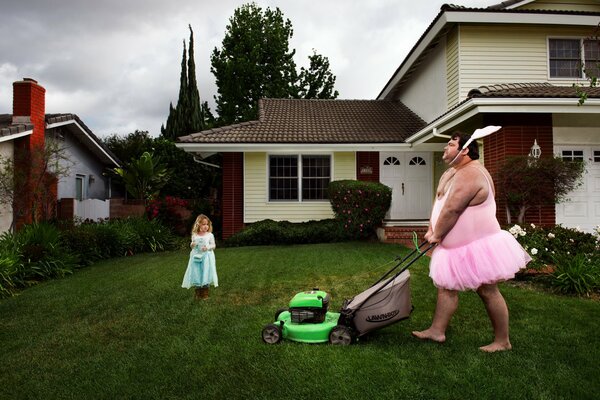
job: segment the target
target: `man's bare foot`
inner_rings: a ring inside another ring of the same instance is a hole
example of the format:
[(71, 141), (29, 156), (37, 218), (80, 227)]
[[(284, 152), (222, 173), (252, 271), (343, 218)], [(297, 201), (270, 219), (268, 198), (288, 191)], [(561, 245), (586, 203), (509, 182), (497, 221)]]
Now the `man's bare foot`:
[(494, 342), (490, 344), (485, 346), (479, 347), (480, 350), (484, 352), (488, 352), (490, 353), (494, 352), (511, 350), (512, 348), (510, 342), (503, 343), (499, 342)]
[(412, 334), (415, 337), (422, 340), (428, 340), (433, 341), (439, 343), (444, 343), (446, 339), (445, 335), (433, 332), (432, 332), (431, 328), (423, 331), (413, 331)]

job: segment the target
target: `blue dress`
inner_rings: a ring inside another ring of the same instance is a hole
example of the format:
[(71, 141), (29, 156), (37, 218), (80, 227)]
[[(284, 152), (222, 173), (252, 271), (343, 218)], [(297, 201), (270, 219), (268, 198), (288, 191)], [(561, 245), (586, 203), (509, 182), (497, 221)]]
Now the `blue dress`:
[[(214, 253), (215, 244), (214, 235), (209, 232), (203, 235), (192, 234), (192, 242), (195, 244), (191, 251), (189, 260), (182, 284), (182, 288), (200, 287), (212, 284), (216, 287), (218, 286), (218, 279), (216, 269), (216, 263)], [(207, 247), (207, 251), (201, 251), (202, 247)]]

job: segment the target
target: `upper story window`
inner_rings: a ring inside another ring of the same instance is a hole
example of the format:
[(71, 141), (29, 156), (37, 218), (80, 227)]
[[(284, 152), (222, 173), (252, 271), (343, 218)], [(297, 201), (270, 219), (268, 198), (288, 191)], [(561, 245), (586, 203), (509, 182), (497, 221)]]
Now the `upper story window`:
[(327, 189), (328, 185), (331, 180), (331, 157), (327, 155), (269, 155), (269, 201), (286, 201), (293, 200), (298, 201), (327, 200)]
[(598, 64), (600, 61), (600, 41), (588, 39), (558, 39), (549, 39), (549, 68), (550, 78), (582, 78), (586, 76), (598, 76)]

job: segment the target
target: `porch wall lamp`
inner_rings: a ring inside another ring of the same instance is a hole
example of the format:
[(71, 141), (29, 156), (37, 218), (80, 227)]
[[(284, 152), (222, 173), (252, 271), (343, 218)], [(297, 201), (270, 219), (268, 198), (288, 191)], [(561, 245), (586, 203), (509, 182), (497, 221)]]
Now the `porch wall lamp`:
[(534, 139), (534, 143), (530, 150), (529, 155), (531, 157), (537, 159), (541, 156), (541, 149), (539, 145), (538, 146), (537, 141), (538, 140)]

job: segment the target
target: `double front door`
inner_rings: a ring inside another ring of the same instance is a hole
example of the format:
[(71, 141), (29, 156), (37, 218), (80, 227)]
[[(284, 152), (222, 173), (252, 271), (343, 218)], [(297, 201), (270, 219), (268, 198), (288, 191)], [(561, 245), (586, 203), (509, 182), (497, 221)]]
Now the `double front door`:
[(426, 152), (380, 152), (380, 182), (392, 188), (392, 201), (391, 206), (386, 216), (386, 220), (422, 220), (430, 217), (433, 196), (432, 173), (433, 175), (432, 153)]

